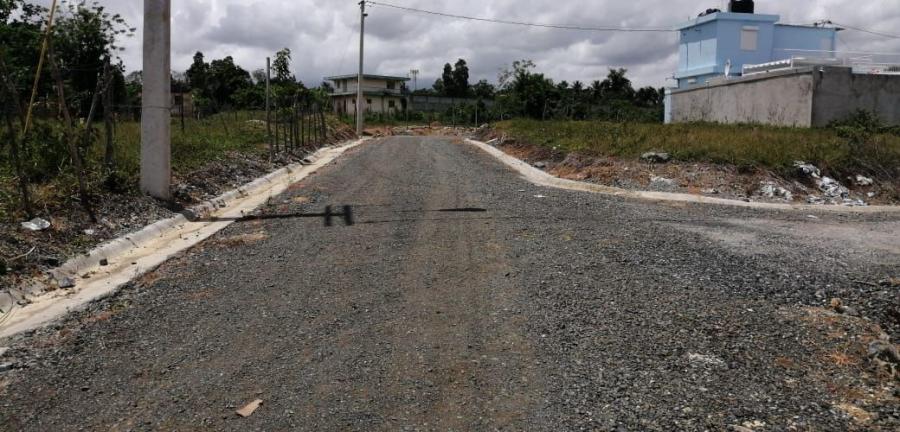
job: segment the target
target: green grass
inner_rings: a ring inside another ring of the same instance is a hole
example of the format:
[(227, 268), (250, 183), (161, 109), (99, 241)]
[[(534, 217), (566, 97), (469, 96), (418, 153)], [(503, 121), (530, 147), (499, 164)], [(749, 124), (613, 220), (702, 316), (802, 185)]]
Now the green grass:
[[(214, 115), (201, 120), (193, 119), (185, 119), (185, 126), (183, 131), (179, 119), (172, 119), (172, 166), (175, 173), (188, 172), (199, 167), (208, 162), (220, 159), (230, 152), (251, 152), (262, 153), (266, 152), (266, 127), (254, 121), (265, 119), (264, 114), (253, 112), (241, 112)], [(130, 121), (116, 124), (115, 151), (117, 167), (122, 174), (130, 178), (138, 175), (140, 164), (140, 141), (141, 127), (140, 122)], [(98, 142), (92, 145), (89, 164), (97, 167), (103, 159), (104, 143)], [(106, 136), (102, 126), (97, 130), (100, 137)]]
[(578, 152), (596, 156), (609, 156), (623, 158), (638, 158), (645, 151), (667, 151), (677, 160), (706, 162), (768, 168), (777, 171), (784, 172), (792, 167), (794, 161), (807, 161), (837, 175), (859, 172), (895, 180), (900, 166), (900, 136), (886, 133), (874, 134), (862, 144), (855, 145), (832, 129), (810, 129), (775, 127), (754, 125), (684, 124), (648, 124), (614, 123), (595, 121), (542, 121), (520, 119), (501, 122), (495, 125), (496, 129), (522, 142), (554, 148), (564, 152)]
[[(217, 114), (201, 120), (186, 118), (183, 131), (179, 117), (172, 119), (172, 167), (175, 175), (186, 174), (213, 161), (224, 159), (227, 154), (234, 152), (264, 156), (268, 154), (267, 133), (264, 121), (266, 113), (245, 111)], [(75, 193), (76, 181), (64, 143), (59, 139), (60, 127), (58, 122), (47, 123), (39, 120), (35, 126), (35, 138), (28, 143), (30, 156), (26, 159), (30, 174), (30, 188), (36, 208), (43, 208), (64, 202)], [(129, 120), (119, 120), (114, 130), (114, 149), (117, 188), (128, 193), (136, 193), (140, 166), (140, 142), (141, 126), (139, 121)], [(7, 146), (3, 146), (0, 162), (0, 220), (16, 220), (23, 216)], [(86, 154), (86, 163), (91, 191), (99, 191), (103, 186), (105, 177), (103, 166), (105, 147), (105, 130), (102, 122), (95, 124), (95, 139)], [(339, 119), (327, 115), (328, 128), (332, 132), (340, 127)]]

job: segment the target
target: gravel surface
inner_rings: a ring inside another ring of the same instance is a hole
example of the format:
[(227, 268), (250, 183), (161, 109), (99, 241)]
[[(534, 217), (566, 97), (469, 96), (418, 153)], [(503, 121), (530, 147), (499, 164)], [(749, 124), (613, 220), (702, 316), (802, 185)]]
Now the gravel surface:
[[(895, 363), (867, 358), (869, 343), (900, 331), (899, 290), (876, 282), (900, 274), (899, 216), (780, 213), (734, 208), (626, 201), (601, 195), (533, 187), (477, 149), (453, 139), (398, 137), (367, 143), (291, 189), (250, 220), (241, 221), (114, 295), (52, 327), (0, 343), (11, 348), (0, 356), (0, 401), (0, 430), (398, 430), (799, 431), (898, 430), (900, 422)], [(264, 402), (247, 418), (235, 411), (259, 398)], [(853, 308), (853, 314), (828, 310), (832, 297)]]

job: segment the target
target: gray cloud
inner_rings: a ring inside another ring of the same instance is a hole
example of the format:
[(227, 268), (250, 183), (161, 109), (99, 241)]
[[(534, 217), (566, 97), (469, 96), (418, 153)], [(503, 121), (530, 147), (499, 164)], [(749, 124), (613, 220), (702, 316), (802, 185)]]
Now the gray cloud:
[[(533, 59), (541, 71), (558, 80), (589, 82), (603, 77), (609, 67), (627, 67), (635, 84), (661, 86), (677, 65), (675, 33), (612, 33), (553, 30), (464, 21), (405, 12), (378, 6), (371, 8), (367, 26), (366, 71), (372, 73), (405, 75), (412, 67), (422, 70), (419, 86), (428, 86), (439, 75), (444, 63), (466, 58), (474, 79), (495, 80), (498, 70), (518, 59)], [(249, 71), (265, 66), (265, 57), (286, 46), (293, 50), (295, 74), (306, 83), (316, 85), (324, 76), (355, 72), (358, 53), (358, 8), (356, 0), (194, 0), (173, 2), (173, 67), (180, 70), (188, 68), (193, 53), (200, 50), (210, 59), (230, 55)], [(459, 0), (452, 2), (420, 0), (384, 0), (399, 5), (458, 14), (533, 22), (593, 26), (670, 27), (710, 7), (722, 7), (721, 0), (634, 0), (630, 1), (608, 0)], [(785, 2), (777, 0), (757, 0), (757, 9), (762, 13), (781, 14), (783, 22), (806, 24), (822, 19), (889, 33), (899, 33), (900, 11), (895, 0)], [(123, 42), (123, 57), (129, 69), (141, 68), (141, 0), (99, 0), (110, 10), (121, 14), (140, 30), (135, 37)], [(848, 30), (840, 33), (840, 50), (900, 53), (900, 41)]]

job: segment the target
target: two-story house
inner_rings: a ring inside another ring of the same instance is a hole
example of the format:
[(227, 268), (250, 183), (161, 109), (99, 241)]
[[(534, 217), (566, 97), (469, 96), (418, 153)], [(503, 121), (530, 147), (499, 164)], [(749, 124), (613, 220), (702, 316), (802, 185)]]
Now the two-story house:
[[(380, 113), (393, 115), (403, 111), (405, 97), (402, 92), (403, 85), (410, 78), (404, 77), (373, 75), (364, 75), (362, 88), (364, 97), (364, 110), (368, 113)], [(335, 113), (339, 115), (355, 115), (358, 87), (358, 76), (354, 74), (329, 77), (325, 79), (333, 83), (332, 103)]]

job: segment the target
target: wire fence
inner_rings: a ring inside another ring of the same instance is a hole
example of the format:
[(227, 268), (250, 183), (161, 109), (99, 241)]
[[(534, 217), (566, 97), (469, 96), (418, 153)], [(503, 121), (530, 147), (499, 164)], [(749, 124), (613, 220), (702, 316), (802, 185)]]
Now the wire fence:
[[(0, 157), (0, 220), (22, 211), (28, 217), (34, 216), (47, 199), (42, 190), (51, 185), (61, 190), (76, 189), (79, 203), (92, 221), (97, 221), (95, 203), (104, 192), (123, 192), (136, 190), (140, 172), (142, 107), (138, 92), (130, 91), (124, 95), (125, 85), (116, 87), (108, 66), (96, 71), (98, 83), (93, 91), (75, 92), (51, 59), (52, 79), (31, 103), (25, 101), (27, 91), (18, 88), (0, 70), (0, 153), (5, 157)], [(264, 106), (247, 109), (221, 104), (213, 108), (196, 104), (191, 92), (173, 91), (170, 107), (172, 164), (176, 175), (195, 169), (210, 161), (223, 159), (232, 152), (255, 155), (258, 159), (273, 161), (301, 155), (324, 146), (334, 136), (335, 126), (329, 128), (325, 105), (299, 91), (291, 97), (272, 97), (271, 109), (267, 111)]]

